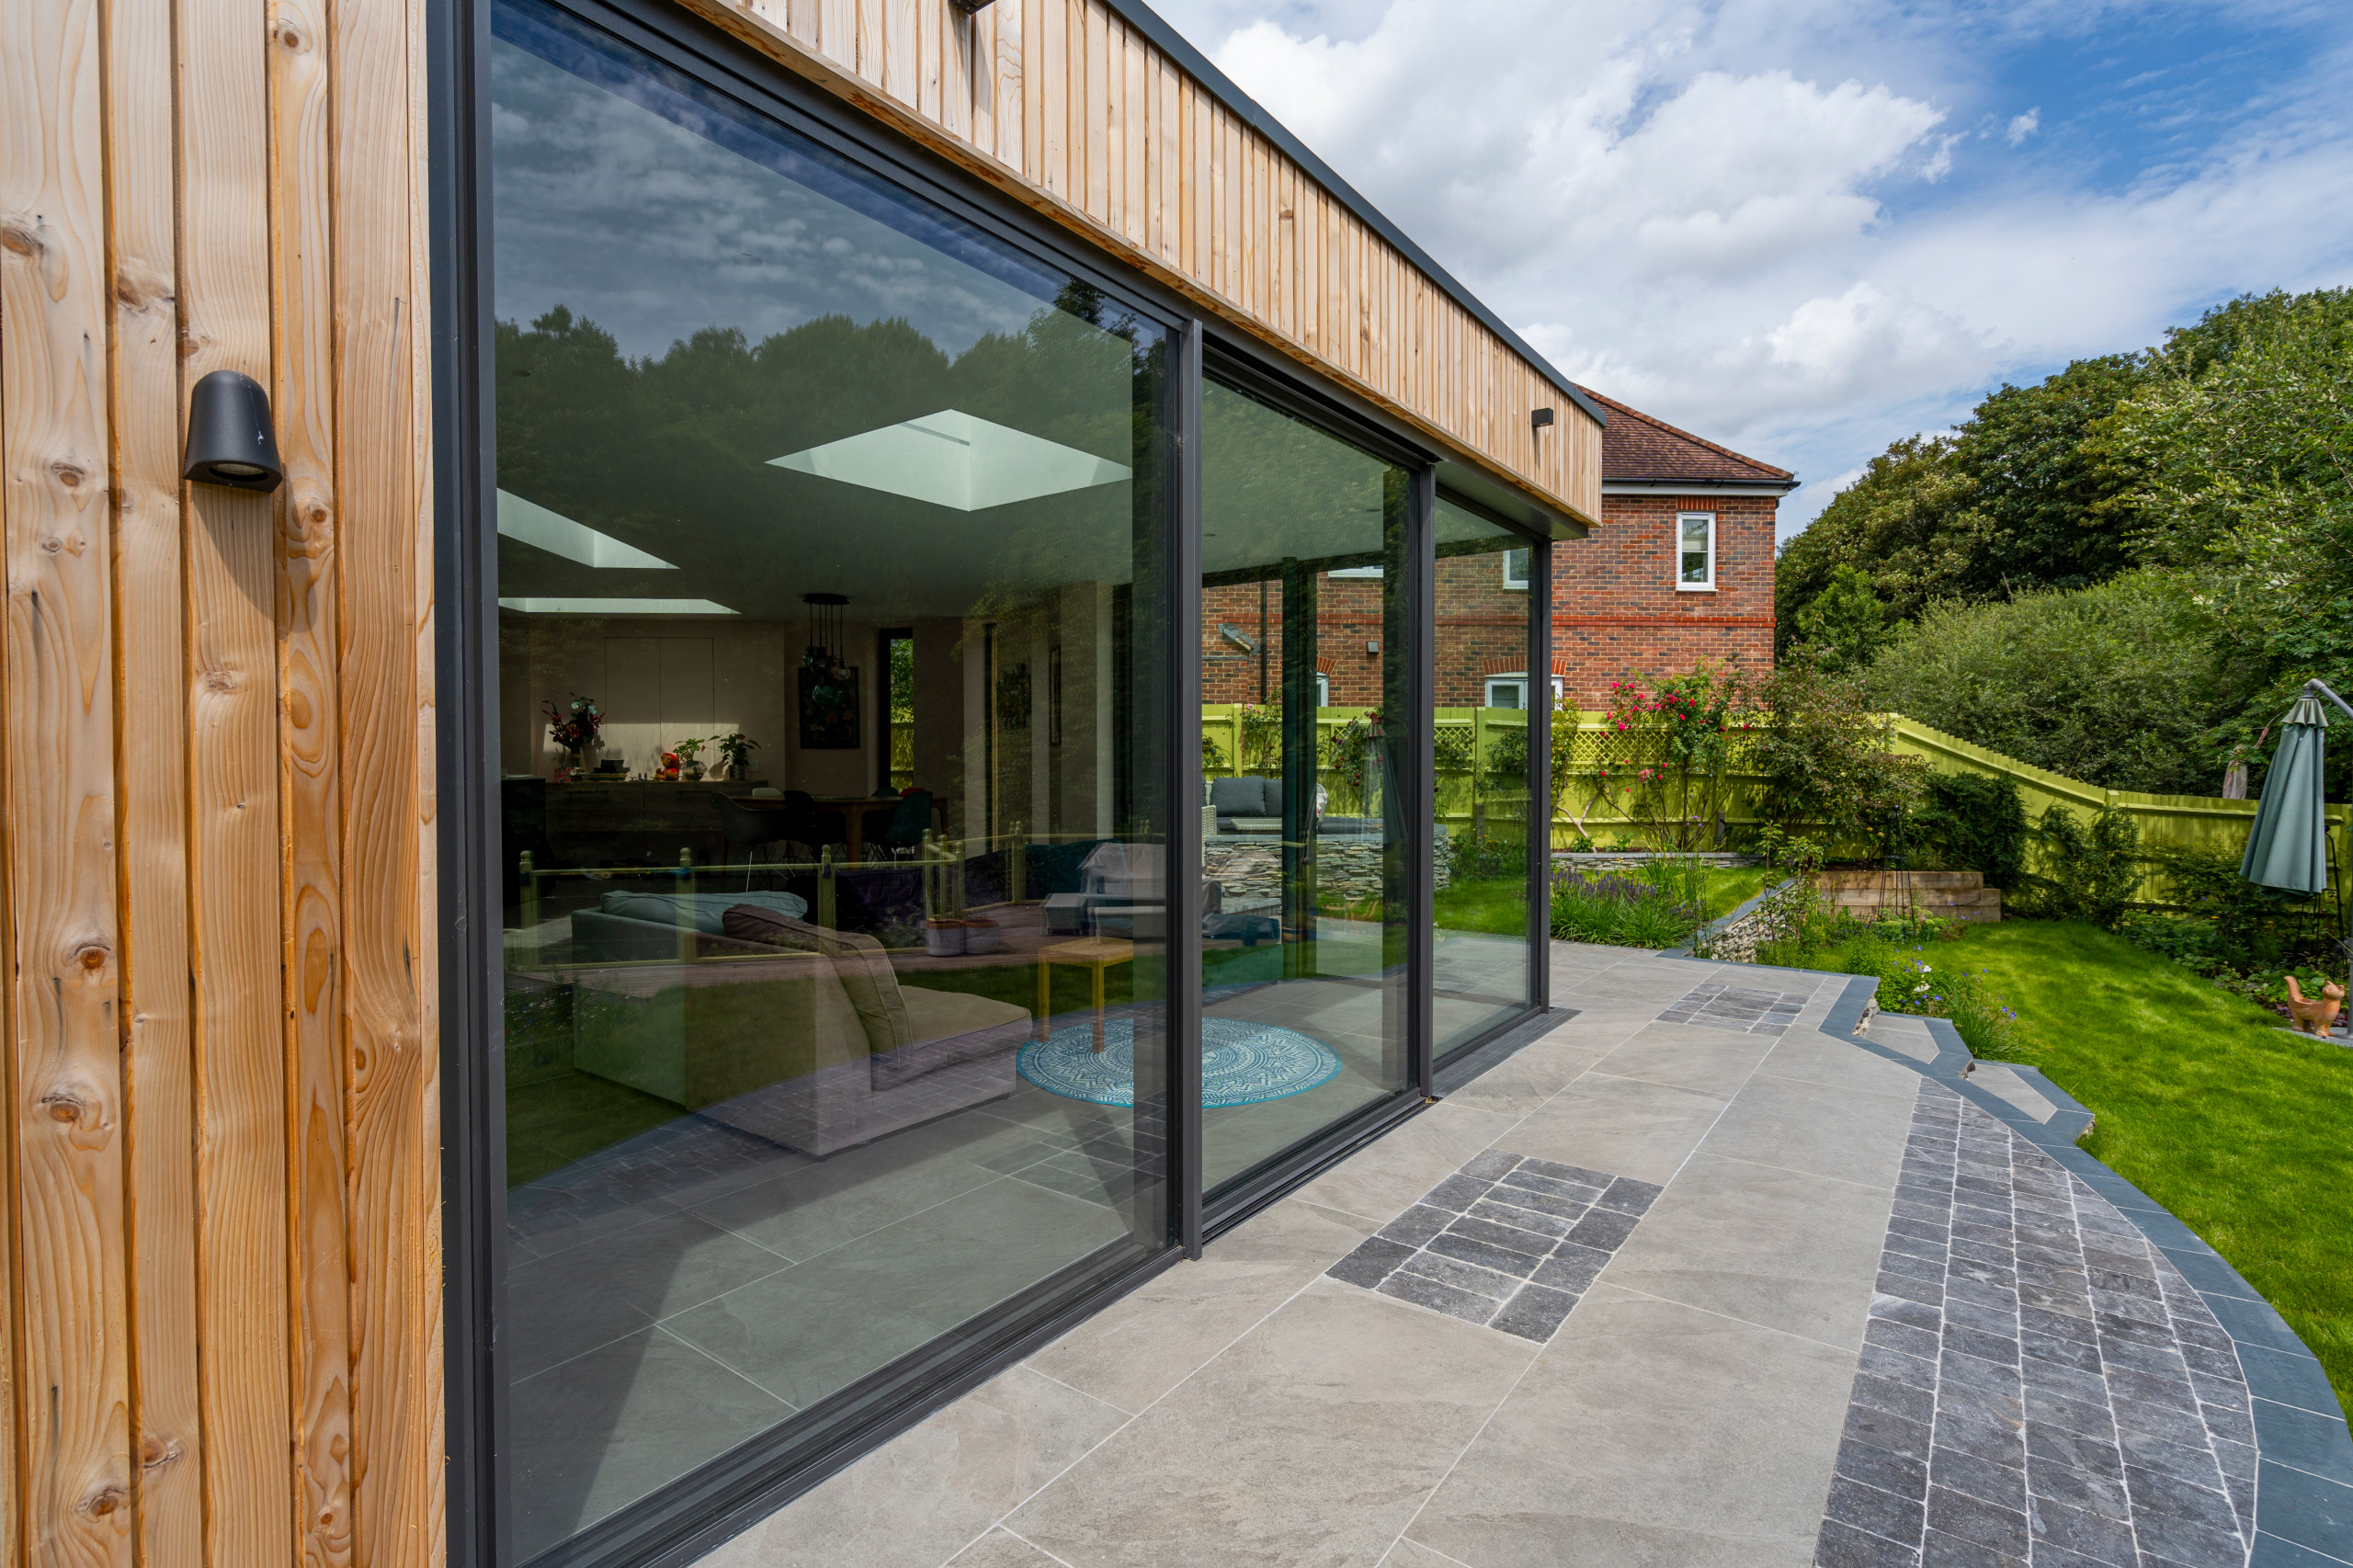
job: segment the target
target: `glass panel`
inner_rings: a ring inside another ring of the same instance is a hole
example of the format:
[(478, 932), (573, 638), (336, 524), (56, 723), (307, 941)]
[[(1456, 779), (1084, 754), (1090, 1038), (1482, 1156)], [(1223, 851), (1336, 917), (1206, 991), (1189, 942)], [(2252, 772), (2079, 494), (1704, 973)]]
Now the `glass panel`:
[(1065, 1299), (1165, 1246), (1165, 479), (1161, 331), (805, 142), (529, 0), (502, 0), (493, 45), (509, 1271), (506, 1328), (516, 1551), (525, 1560), (780, 1424), (811, 1435), (860, 1420), (921, 1347), (937, 1358), (1021, 1302)]
[(1437, 511), (1436, 738), (1435, 909), (1433, 1024), (1437, 1056), (1473, 1040), (1532, 1006), (1529, 854), (1530, 786), (1529, 725), (1544, 718), (1528, 710), (1530, 679), (1539, 607), (1529, 591), (1505, 588), (1498, 562), (1529, 558), (1525, 540), (1442, 497)]
[(1687, 517), (1680, 519), (1682, 535), (1681, 580), (1685, 584), (1706, 585), (1711, 581), (1711, 519), (1704, 517)]
[(1211, 1188), (1239, 1176), (1407, 1085), (1404, 864), (1402, 741), (1381, 721), (1405, 705), (1403, 612), (1409, 474), (1244, 393), (1212, 382), (1204, 388), (1202, 538), (1204, 1166)]

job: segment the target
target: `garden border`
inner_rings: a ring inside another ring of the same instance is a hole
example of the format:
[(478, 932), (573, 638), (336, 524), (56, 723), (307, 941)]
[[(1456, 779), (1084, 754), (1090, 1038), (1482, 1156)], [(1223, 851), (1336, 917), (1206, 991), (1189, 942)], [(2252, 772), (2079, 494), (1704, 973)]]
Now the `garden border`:
[(2003, 1062), (2058, 1107), (2049, 1122), (2040, 1122), (1970, 1079), (1965, 1071), (1974, 1059), (1949, 1019), (1923, 1018), (1938, 1054), (1925, 1063), (1858, 1033), (1876, 999), (1877, 979), (1852, 976), (1818, 1027), (1820, 1033), (1854, 1044), (1951, 1088), (2061, 1164), (2119, 1210), (2188, 1280), (2232, 1339), (2253, 1397), (2257, 1454), (2256, 1534), (2247, 1568), (2319, 1568), (2353, 1562), (2353, 1433), (2322, 1365), (2282, 1316), (2212, 1248), (2173, 1214), (2075, 1143), (2093, 1125), (2093, 1114), (2033, 1067)]

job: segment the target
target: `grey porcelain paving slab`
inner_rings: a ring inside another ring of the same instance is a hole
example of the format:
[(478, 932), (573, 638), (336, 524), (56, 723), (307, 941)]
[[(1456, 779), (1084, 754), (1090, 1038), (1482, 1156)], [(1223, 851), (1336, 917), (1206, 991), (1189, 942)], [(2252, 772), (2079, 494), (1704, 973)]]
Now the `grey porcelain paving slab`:
[(1470, 1568), (1457, 1560), (1413, 1540), (1409, 1533), (1394, 1543), (1381, 1563), (1381, 1568)]
[(1908, 1096), (1915, 1090), (1918, 1074), (1875, 1055), (1859, 1045), (1835, 1039), (1813, 1030), (1799, 1030), (1781, 1039), (1757, 1068), (1761, 1076), (1897, 1096)]
[(1603, 1047), (1581, 1048), (1547, 1039), (1529, 1046), (1446, 1096), (1446, 1104), (1518, 1118), (1534, 1111), (1602, 1059)]
[(1526, 1568), (1571, 1562), (1588, 1568), (1678, 1562), (1802, 1565), (1811, 1551), (1852, 1379), (1854, 1357), (1802, 1338), (1603, 1284), (1596, 1285), (1549, 1348), (1492, 1418), (1406, 1533), (1475, 1568)]
[(1361, 1243), (1372, 1222), (1286, 1199), (1207, 1244), (1202, 1259), (1176, 1264), (1031, 1357), (1029, 1366), (1129, 1412), (1144, 1409)]
[(1940, 1050), (1923, 1019), (1879, 1015), (1870, 1020), (1866, 1034), (1873, 1043), (1888, 1047), (1924, 1063), (1933, 1062)]
[(1445, 1103), (1415, 1116), (1298, 1191), (1301, 1199), (1386, 1223), (1433, 1185), (1519, 1122), (1518, 1117)]
[(679, 1335), (780, 1397), (804, 1406), (964, 1322), (1125, 1233), (1115, 1211), (1030, 1184), (1001, 1178), (665, 1321)]
[(1536, 1356), (1535, 1346), (1359, 1290), (1320, 1280), (1006, 1519), (1006, 1526), (1074, 1568), (1108, 1568), (1114, 1564), (1216, 1564), (1242, 1568), (1375, 1568), (1424, 1498)]
[(991, 1530), (951, 1560), (951, 1568), (1055, 1568), (1055, 1560), (1024, 1540), (999, 1528)]
[(2006, 1102), (2036, 1121), (2047, 1122), (2058, 1108), (2050, 1099), (2009, 1067), (1995, 1062), (1979, 1061), (1972, 1065), (1969, 1074), (1972, 1082)]
[(1749, 1163), (1711, 1158), (1704, 1144), (1618, 1253), (1606, 1276), (1608, 1282), (1849, 1349), (1860, 1349), (1889, 1214), (1892, 1191)]
[(1017, 1367), (937, 1413), (703, 1558), (697, 1568), (930, 1568), (953, 1557), (961, 1568), (1020, 1568), (1051, 1560), (1025, 1558), (1005, 1547), (956, 1557), (1004, 1534), (991, 1528), (1008, 1511), (1108, 1437), (1127, 1419), (1123, 1414), (1037, 1374)]
[(655, 1321), (790, 1267), (790, 1261), (690, 1214), (673, 1211), (581, 1247), (516, 1266), (509, 1271), (506, 1350), (516, 1376), (529, 1376)]
[(1774, 1038), (1705, 1028), (1653, 1023), (1628, 1038), (1597, 1064), (1599, 1071), (1611, 1075), (1698, 1090), (1722, 1097), (1730, 1096), (1765, 1060), (1776, 1042)]
[(1910, 1119), (1910, 1095), (1866, 1092), (1854, 1085), (1833, 1086), (1769, 1077), (1760, 1074), (1745, 1085), (1706, 1140), (1708, 1153), (1883, 1188), (1892, 1185), (1902, 1161)]
[(652, 1326), (513, 1386), (509, 1407), (515, 1546), (518, 1562), (685, 1473), (792, 1414), (790, 1406), (662, 1330)]
[(1597, 1066), (1509, 1131), (1513, 1152), (1662, 1184), (1668, 1180), (1725, 1108), (1722, 1096), (1640, 1080), (1609, 1076)]

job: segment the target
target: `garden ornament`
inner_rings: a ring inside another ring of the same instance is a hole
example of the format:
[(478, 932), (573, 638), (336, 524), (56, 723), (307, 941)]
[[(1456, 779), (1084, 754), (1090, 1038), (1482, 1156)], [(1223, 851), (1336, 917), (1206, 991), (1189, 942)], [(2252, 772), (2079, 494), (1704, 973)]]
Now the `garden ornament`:
[(2327, 1037), (2341, 1007), (2346, 992), (2344, 987), (2333, 983), (2325, 983), (2319, 997), (2308, 999), (2302, 994), (2296, 976), (2290, 974), (2284, 978), (2290, 999), (2289, 1010), (2295, 1026), (2317, 1036)]

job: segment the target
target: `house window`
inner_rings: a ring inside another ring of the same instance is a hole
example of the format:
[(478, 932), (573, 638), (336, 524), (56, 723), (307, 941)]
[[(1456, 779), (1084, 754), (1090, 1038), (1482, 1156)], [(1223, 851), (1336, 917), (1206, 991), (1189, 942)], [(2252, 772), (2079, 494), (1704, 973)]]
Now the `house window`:
[(1515, 549), (1502, 551), (1502, 586), (1507, 590), (1527, 590), (1530, 587), (1531, 551), (1528, 549)]
[[(1508, 672), (1485, 678), (1485, 707), (1519, 710), (1528, 706), (1528, 677), (1525, 672)], [(1563, 692), (1563, 678), (1556, 675), (1550, 678), (1554, 706), (1560, 705)]]
[(1677, 585), (1679, 591), (1712, 591), (1715, 586), (1715, 515), (1711, 513), (1681, 513), (1677, 518)]
[(1319, 672), (1315, 676), (1316, 698), (1318, 708), (1324, 708), (1331, 706), (1329, 676)]

